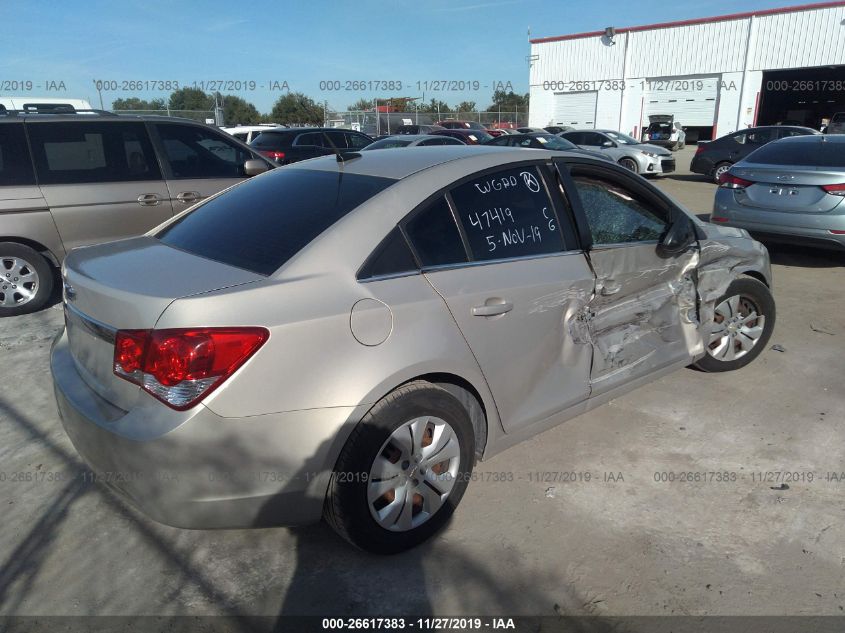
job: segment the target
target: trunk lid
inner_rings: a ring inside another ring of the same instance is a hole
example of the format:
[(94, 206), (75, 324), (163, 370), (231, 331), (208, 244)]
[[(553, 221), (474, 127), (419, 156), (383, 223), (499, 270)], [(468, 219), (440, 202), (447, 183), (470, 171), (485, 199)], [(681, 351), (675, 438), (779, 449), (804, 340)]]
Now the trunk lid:
[(151, 237), (140, 237), (73, 251), (66, 259), (63, 269), (66, 330), (71, 351), (78, 371), (89, 387), (109, 402), (125, 410), (129, 409), (138, 397), (139, 387), (113, 374), (114, 333), (121, 329), (153, 329), (164, 310), (176, 299), (261, 280), (261, 275), (196, 256), (165, 245)]
[(842, 196), (831, 195), (824, 191), (821, 186), (845, 182), (845, 175), (841, 172), (823, 168), (778, 166), (780, 165), (756, 165), (752, 167), (735, 166), (730, 173), (755, 183), (735, 193), (737, 203), (750, 207), (781, 212), (808, 213), (827, 213), (836, 208), (843, 200)]

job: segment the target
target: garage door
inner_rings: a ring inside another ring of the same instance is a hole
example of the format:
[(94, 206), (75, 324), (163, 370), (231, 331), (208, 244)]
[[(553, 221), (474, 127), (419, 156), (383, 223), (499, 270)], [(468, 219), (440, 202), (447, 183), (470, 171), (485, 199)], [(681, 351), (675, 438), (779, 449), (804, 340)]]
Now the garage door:
[(719, 76), (687, 76), (685, 77), (667, 77), (647, 79), (645, 84), (643, 125), (648, 125), (648, 116), (657, 114), (674, 115), (675, 120), (684, 126), (711, 126), (715, 123)]
[(588, 92), (577, 92), (555, 93), (554, 114), (554, 125), (565, 125), (574, 127), (591, 129), (595, 128), (595, 119), (597, 103), (597, 90)]

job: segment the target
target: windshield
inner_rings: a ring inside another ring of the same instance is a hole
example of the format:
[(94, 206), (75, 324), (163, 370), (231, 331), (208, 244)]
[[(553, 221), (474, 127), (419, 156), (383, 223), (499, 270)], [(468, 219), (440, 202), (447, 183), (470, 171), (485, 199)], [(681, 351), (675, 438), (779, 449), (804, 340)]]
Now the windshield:
[(544, 149), (555, 150), (561, 150), (576, 149), (575, 145), (569, 141), (552, 134), (544, 135), (537, 134), (534, 138), (543, 145)]
[(387, 138), (375, 142), (362, 149), (369, 150), (407, 147), (412, 141), (403, 139), (391, 138)]
[(620, 144), (627, 145), (639, 145), (641, 142), (632, 137), (622, 133), (613, 131), (609, 131), (604, 133), (615, 141)]

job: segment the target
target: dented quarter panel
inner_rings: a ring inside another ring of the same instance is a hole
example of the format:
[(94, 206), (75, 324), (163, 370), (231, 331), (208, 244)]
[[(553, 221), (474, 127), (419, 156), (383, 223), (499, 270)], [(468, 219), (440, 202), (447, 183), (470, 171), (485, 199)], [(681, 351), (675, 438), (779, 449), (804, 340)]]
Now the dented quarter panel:
[(704, 350), (698, 324), (695, 285), (695, 270), (699, 263), (699, 251), (692, 249), (676, 257), (664, 258), (657, 255), (655, 242), (641, 244), (598, 247), (589, 252), (596, 279), (596, 289), (590, 304), (589, 333), (593, 346), (593, 365), (591, 373), (592, 396), (598, 395), (629, 381), (686, 358), (690, 360)]
[(699, 301), (699, 315), (702, 326), (702, 340), (709, 340), (714, 316), (714, 310), (719, 298), (724, 295), (732, 281), (745, 274), (753, 273), (764, 278), (767, 284), (771, 289), (772, 281), (770, 261), (768, 251), (761, 243), (751, 239), (745, 230), (728, 227), (720, 227), (709, 224), (702, 223), (699, 225), (706, 237), (700, 241), (700, 261), (697, 273), (697, 290)]

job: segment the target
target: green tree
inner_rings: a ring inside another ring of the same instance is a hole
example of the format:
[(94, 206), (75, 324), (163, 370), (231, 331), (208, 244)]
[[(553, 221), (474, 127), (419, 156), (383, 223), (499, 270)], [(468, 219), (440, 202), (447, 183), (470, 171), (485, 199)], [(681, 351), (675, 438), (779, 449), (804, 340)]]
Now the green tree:
[(253, 104), (235, 95), (226, 95), (221, 97), (223, 108), (223, 117), (226, 125), (249, 125), (261, 122), (261, 115)]
[(456, 112), (476, 112), (478, 109), (476, 102), (472, 101), (461, 101), (456, 107)]
[(311, 124), (322, 125), (324, 120), (324, 107), (301, 92), (293, 92), (280, 97), (274, 104), (269, 118), (273, 121), (284, 124)]
[(175, 91), (169, 96), (169, 108), (172, 110), (195, 110), (210, 111), (214, 109), (214, 97), (199, 89), (186, 87)]
[(432, 98), (429, 103), (420, 104), (418, 112), (431, 113), (437, 114), (438, 112), (442, 114), (448, 113), (452, 111), (450, 106), (443, 101)]
[(155, 111), (162, 110), (166, 110), (165, 100), (161, 98), (148, 101), (135, 97), (123, 99), (117, 99), (112, 102), (112, 110), (151, 110)]
[(519, 95), (511, 91), (506, 93), (504, 90), (496, 90), (492, 97), (492, 105), (487, 108), (488, 112), (505, 111), (513, 111), (517, 110), (523, 112), (527, 111), (529, 103), (529, 94)]
[(374, 101), (365, 99), (363, 98), (348, 106), (348, 110), (353, 111), (366, 111), (374, 109)]

